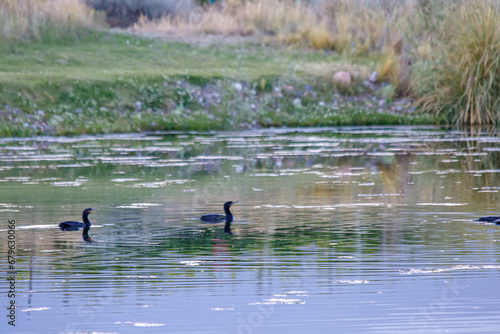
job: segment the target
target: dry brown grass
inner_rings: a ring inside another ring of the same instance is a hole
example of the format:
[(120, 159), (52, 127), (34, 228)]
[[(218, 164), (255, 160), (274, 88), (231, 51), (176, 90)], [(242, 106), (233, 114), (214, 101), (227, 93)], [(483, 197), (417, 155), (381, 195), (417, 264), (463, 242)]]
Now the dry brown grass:
[(399, 76), (401, 65), (401, 63), (398, 55), (393, 48), (385, 48), (382, 52), (378, 60), (376, 69), (378, 74), (377, 81), (387, 81), (392, 83), (396, 88), (399, 82)]
[(311, 46), (316, 49), (322, 50), (329, 49), (333, 49), (335, 45), (335, 41), (331, 33), (326, 25), (319, 26), (313, 26), (308, 29), (306, 38), (309, 40)]
[(376, 72), (378, 73), (377, 82), (387, 82), (393, 85), (396, 89), (398, 95), (405, 96), (409, 94), (411, 89), (410, 85), (411, 81), (411, 62), (409, 56), (403, 51), (403, 38), (390, 47), (384, 47), (384, 48), (377, 58)]
[(380, 51), (386, 46), (391, 45), (402, 36), (404, 27), (415, 9), (412, 5), (396, 0), (385, 0), (385, 8), (380, 5), (373, 5), (374, 1), (366, 0), (324, 0), (295, 2), (291, 0), (227, 0), (224, 6), (213, 6), (199, 9), (187, 15), (175, 15), (152, 21), (144, 19), (134, 26), (135, 30), (143, 32), (190, 33), (208, 33), (228, 35), (260, 35), (275, 36), (278, 41), (291, 45), (302, 46), (311, 46), (318, 49), (328, 49), (335, 48), (339, 53), (348, 54), (366, 55), (376, 50)]
[(150, 20), (142, 15), (138, 22), (133, 26), (133, 30), (144, 33), (172, 33), (183, 34), (204, 33), (213, 34), (234, 35), (243, 33), (240, 24), (234, 16), (228, 15), (224, 12), (214, 7), (205, 10), (201, 9), (196, 10), (187, 15), (170, 16), (155, 20)]
[(334, 16), (333, 20), (335, 27), (338, 50), (344, 53), (366, 55), (372, 52), (379, 52), (386, 48), (394, 46), (400, 40), (412, 29), (411, 25), (417, 20), (415, 12), (418, 12), (415, 7), (415, 2), (409, 1), (407, 2), (394, 0), (390, 0), (383, 2), (387, 5), (382, 6), (380, 1), (360, 0), (349, 1), (347, 0), (338, 0), (334, 9), (332, 9)]
[(95, 12), (87, 7), (82, 1), (78, 0), (0, 0), (0, 42), (12, 43), (29, 40), (39, 40), (44, 38), (48, 34), (63, 36), (77, 32), (80, 28), (89, 28), (97, 26)]
[(209, 33), (227, 35), (269, 35), (276, 36), (277, 40), (290, 44), (332, 48), (333, 40), (324, 21), (312, 10), (313, 7), (290, 1), (271, 0), (239, 1), (227, 1), (226, 6), (220, 7), (214, 6), (206, 8), (201, 8), (187, 15), (171, 16), (152, 21), (142, 18), (132, 29), (142, 32), (189, 33)]

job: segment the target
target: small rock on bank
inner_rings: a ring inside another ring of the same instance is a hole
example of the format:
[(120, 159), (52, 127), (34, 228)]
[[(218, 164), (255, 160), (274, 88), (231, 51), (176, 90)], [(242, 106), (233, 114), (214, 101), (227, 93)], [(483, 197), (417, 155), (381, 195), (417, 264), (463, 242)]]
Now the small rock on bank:
[(342, 85), (346, 86), (350, 86), (352, 82), (352, 77), (350, 73), (345, 71), (340, 71), (336, 73), (335, 73), (333, 77), (333, 81)]

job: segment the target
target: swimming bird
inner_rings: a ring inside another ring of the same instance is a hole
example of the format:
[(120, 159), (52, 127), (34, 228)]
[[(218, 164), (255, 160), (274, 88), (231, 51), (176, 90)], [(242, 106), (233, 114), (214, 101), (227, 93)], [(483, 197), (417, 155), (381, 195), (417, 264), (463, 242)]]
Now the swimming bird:
[(234, 217), (230, 211), (230, 207), (234, 204), (238, 203), (238, 201), (233, 202), (231, 201), (227, 201), (223, 206), (225, 214), (226, 215), (218, 214), (206, 214), (201, 216), (200, 219), (205, 222), (211, 223), (215, 223), (225, 221), (227, 225), (228, 224), (229, 224), (233, 221)]
[(91, 223), (88, 218), (88, 215), (95, 209), (89, 208), (88, 208), (83, 211), (82, 215), (83, 223), (76, 221), (67, 221), (59, 223), (59, 226), (61, 230), (66, 231), (77, 231), (82, 227), (87, 228), (87, 233), (89, 228), (90, 230)]
[(494, 223), (497, 225), (500, 225), (500, 216), (488, 216), (484, 217), (480, 217), (477, 221), (484, 221)]

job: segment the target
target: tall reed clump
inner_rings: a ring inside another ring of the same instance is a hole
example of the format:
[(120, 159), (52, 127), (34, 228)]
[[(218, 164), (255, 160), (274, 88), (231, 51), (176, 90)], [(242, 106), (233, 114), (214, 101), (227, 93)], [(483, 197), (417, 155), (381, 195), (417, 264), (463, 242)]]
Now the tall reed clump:
[(52, 42), (72, 38), (76, 38), (82, 35), (84, 31), (97, 25), (98, 19), (95, 12), (87, 7), (81, 0), (0, 0), (0, 47), (4, 47), (11, 48), (24, 42), (31, 41)]
[(414, 67), (413, 91), (418, 98), (417, 102), (422, 111), (434, 113), (440, 117), (449, 124), (460, 125), (500, 124), (500, 16), (497, 8), (489, 1), (474, 0), (447, 7), (442, 26), (438, 29), (436, 34), (437, 42), (434, 47), (436, 56), (434, 60), (420, 61)]

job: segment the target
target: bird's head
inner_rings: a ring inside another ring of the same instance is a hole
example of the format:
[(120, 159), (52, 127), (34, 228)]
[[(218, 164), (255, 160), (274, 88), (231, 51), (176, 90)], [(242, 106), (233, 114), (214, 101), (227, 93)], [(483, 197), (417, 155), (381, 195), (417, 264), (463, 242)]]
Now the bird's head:
[(238, 203), (239, 201), (229, 201), (224, 204), (224, 209), (228, 209), (234, 204)]
[(92, 208), (88, 208), (84, 210), (83, 213), (85, 215), (87, 215), (94, 211), (94, 209)]

